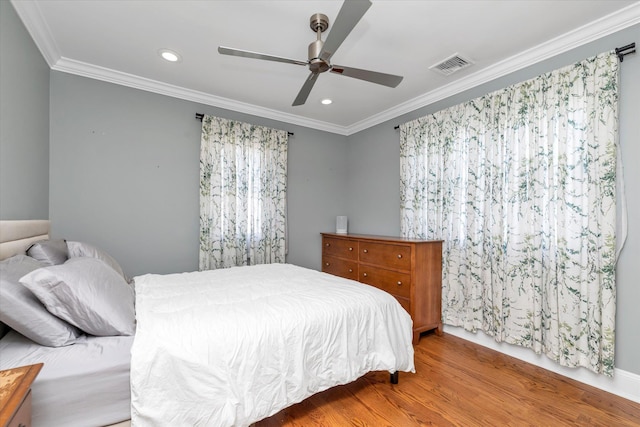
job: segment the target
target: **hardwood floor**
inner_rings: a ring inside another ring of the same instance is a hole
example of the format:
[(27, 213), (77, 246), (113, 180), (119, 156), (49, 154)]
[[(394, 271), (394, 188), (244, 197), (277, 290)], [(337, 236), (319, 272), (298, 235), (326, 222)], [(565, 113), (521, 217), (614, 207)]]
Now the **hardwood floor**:
[(372, 372), (350, 384), (333, 388), (286, 409), (271, 417), (256, 423), (254, 427), (295, 426), (387, 426), (400, 427), (433, 425), (438, 426), (640, 426), (640, 404), (619, 397), (451, 335), (438, 336), (425, 334), (415, 348), (416, 374), (400, 373), (399, 385), (390, 385), (388, 372)]

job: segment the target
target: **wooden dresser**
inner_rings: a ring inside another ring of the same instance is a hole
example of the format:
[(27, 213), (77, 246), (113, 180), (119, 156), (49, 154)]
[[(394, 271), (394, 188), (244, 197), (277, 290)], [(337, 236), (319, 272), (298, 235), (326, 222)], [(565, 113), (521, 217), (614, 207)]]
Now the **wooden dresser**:
[(442, 334), (441, 306), (442, 280), (442, 241), (429, 241), (369, 235), (322, 233), (322, 271), (328, 273), (365, 283), (386, 291), (395, 297), (411, 316), (413, 323), (413, 341), (417, 344), (421, 332), (434, 329), (438, 335)]
[(40, 364), (26, 366), (0, 371), (0, 426), (5, 427), (31, 427), (31, 384), (35, 379), (43, 365), (41, 362)]

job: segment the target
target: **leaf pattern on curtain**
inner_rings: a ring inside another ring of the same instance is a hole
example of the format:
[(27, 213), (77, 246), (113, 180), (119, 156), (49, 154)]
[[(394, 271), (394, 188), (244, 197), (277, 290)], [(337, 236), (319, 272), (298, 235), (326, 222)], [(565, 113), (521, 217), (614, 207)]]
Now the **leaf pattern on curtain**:
[(286, 228), (287, 151), (288, 132), (206, 115), (203, 117), (200, 162), (200, 236), (199, 269), (204, 270), (244, 265), (285, 262)]
[(498, 341), (524, 346), (545, 354), (563, 366), (582, 367), (611, 376), (614, 368), (616, 177), (618, 59), (611, 51), (510, 87), (401, 125), (401, 232), (406, 237), (443, 240), (443, 322), (472, 331), (482, 330)]

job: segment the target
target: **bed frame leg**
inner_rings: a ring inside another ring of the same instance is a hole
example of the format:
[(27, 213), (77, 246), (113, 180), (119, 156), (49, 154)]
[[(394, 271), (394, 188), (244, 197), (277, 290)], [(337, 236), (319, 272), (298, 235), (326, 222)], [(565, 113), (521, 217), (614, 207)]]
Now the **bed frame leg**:
[(390, 373), (390, 383), (393, 384), (398, 384), (399, 378), (399, 371), (394, 371), (396, 372)]

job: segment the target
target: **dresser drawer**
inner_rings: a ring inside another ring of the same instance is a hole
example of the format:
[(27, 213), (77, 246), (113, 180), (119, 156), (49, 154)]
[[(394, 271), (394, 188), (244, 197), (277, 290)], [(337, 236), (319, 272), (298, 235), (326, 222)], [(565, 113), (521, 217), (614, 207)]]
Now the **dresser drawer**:
[(395, 296), (396, 299), (405, 310), (407, 313), (411, 314), (411, 302), (409, 298), (404, 298)]
[(359, 249), (359, 258), (360, 262), (378, 265), (393, 268), (407, 270), (411, 269), (411, 248), (407, 246), (384, 244), (364, 242), (360, 242)]
[(357, 260), (358, 254), (358, 242), (346, 239), (340, 239), (327, 237), (323, 237), (323, 255), (326, 255)]
[(359, 281), (381, 289), (393, 295), (406, 298), (410, 298), (411, 275), (407, 273), (403, 273), (375, 267), (370, 266), (360, 265)]
[(356, 261), (352, 261), (348, 260), (340, 259), (328, 256), (324, 256), (322, 262), (322, 271), (327, 273), (346, 278), (354, 280), (358, 280), (358, 265)]

